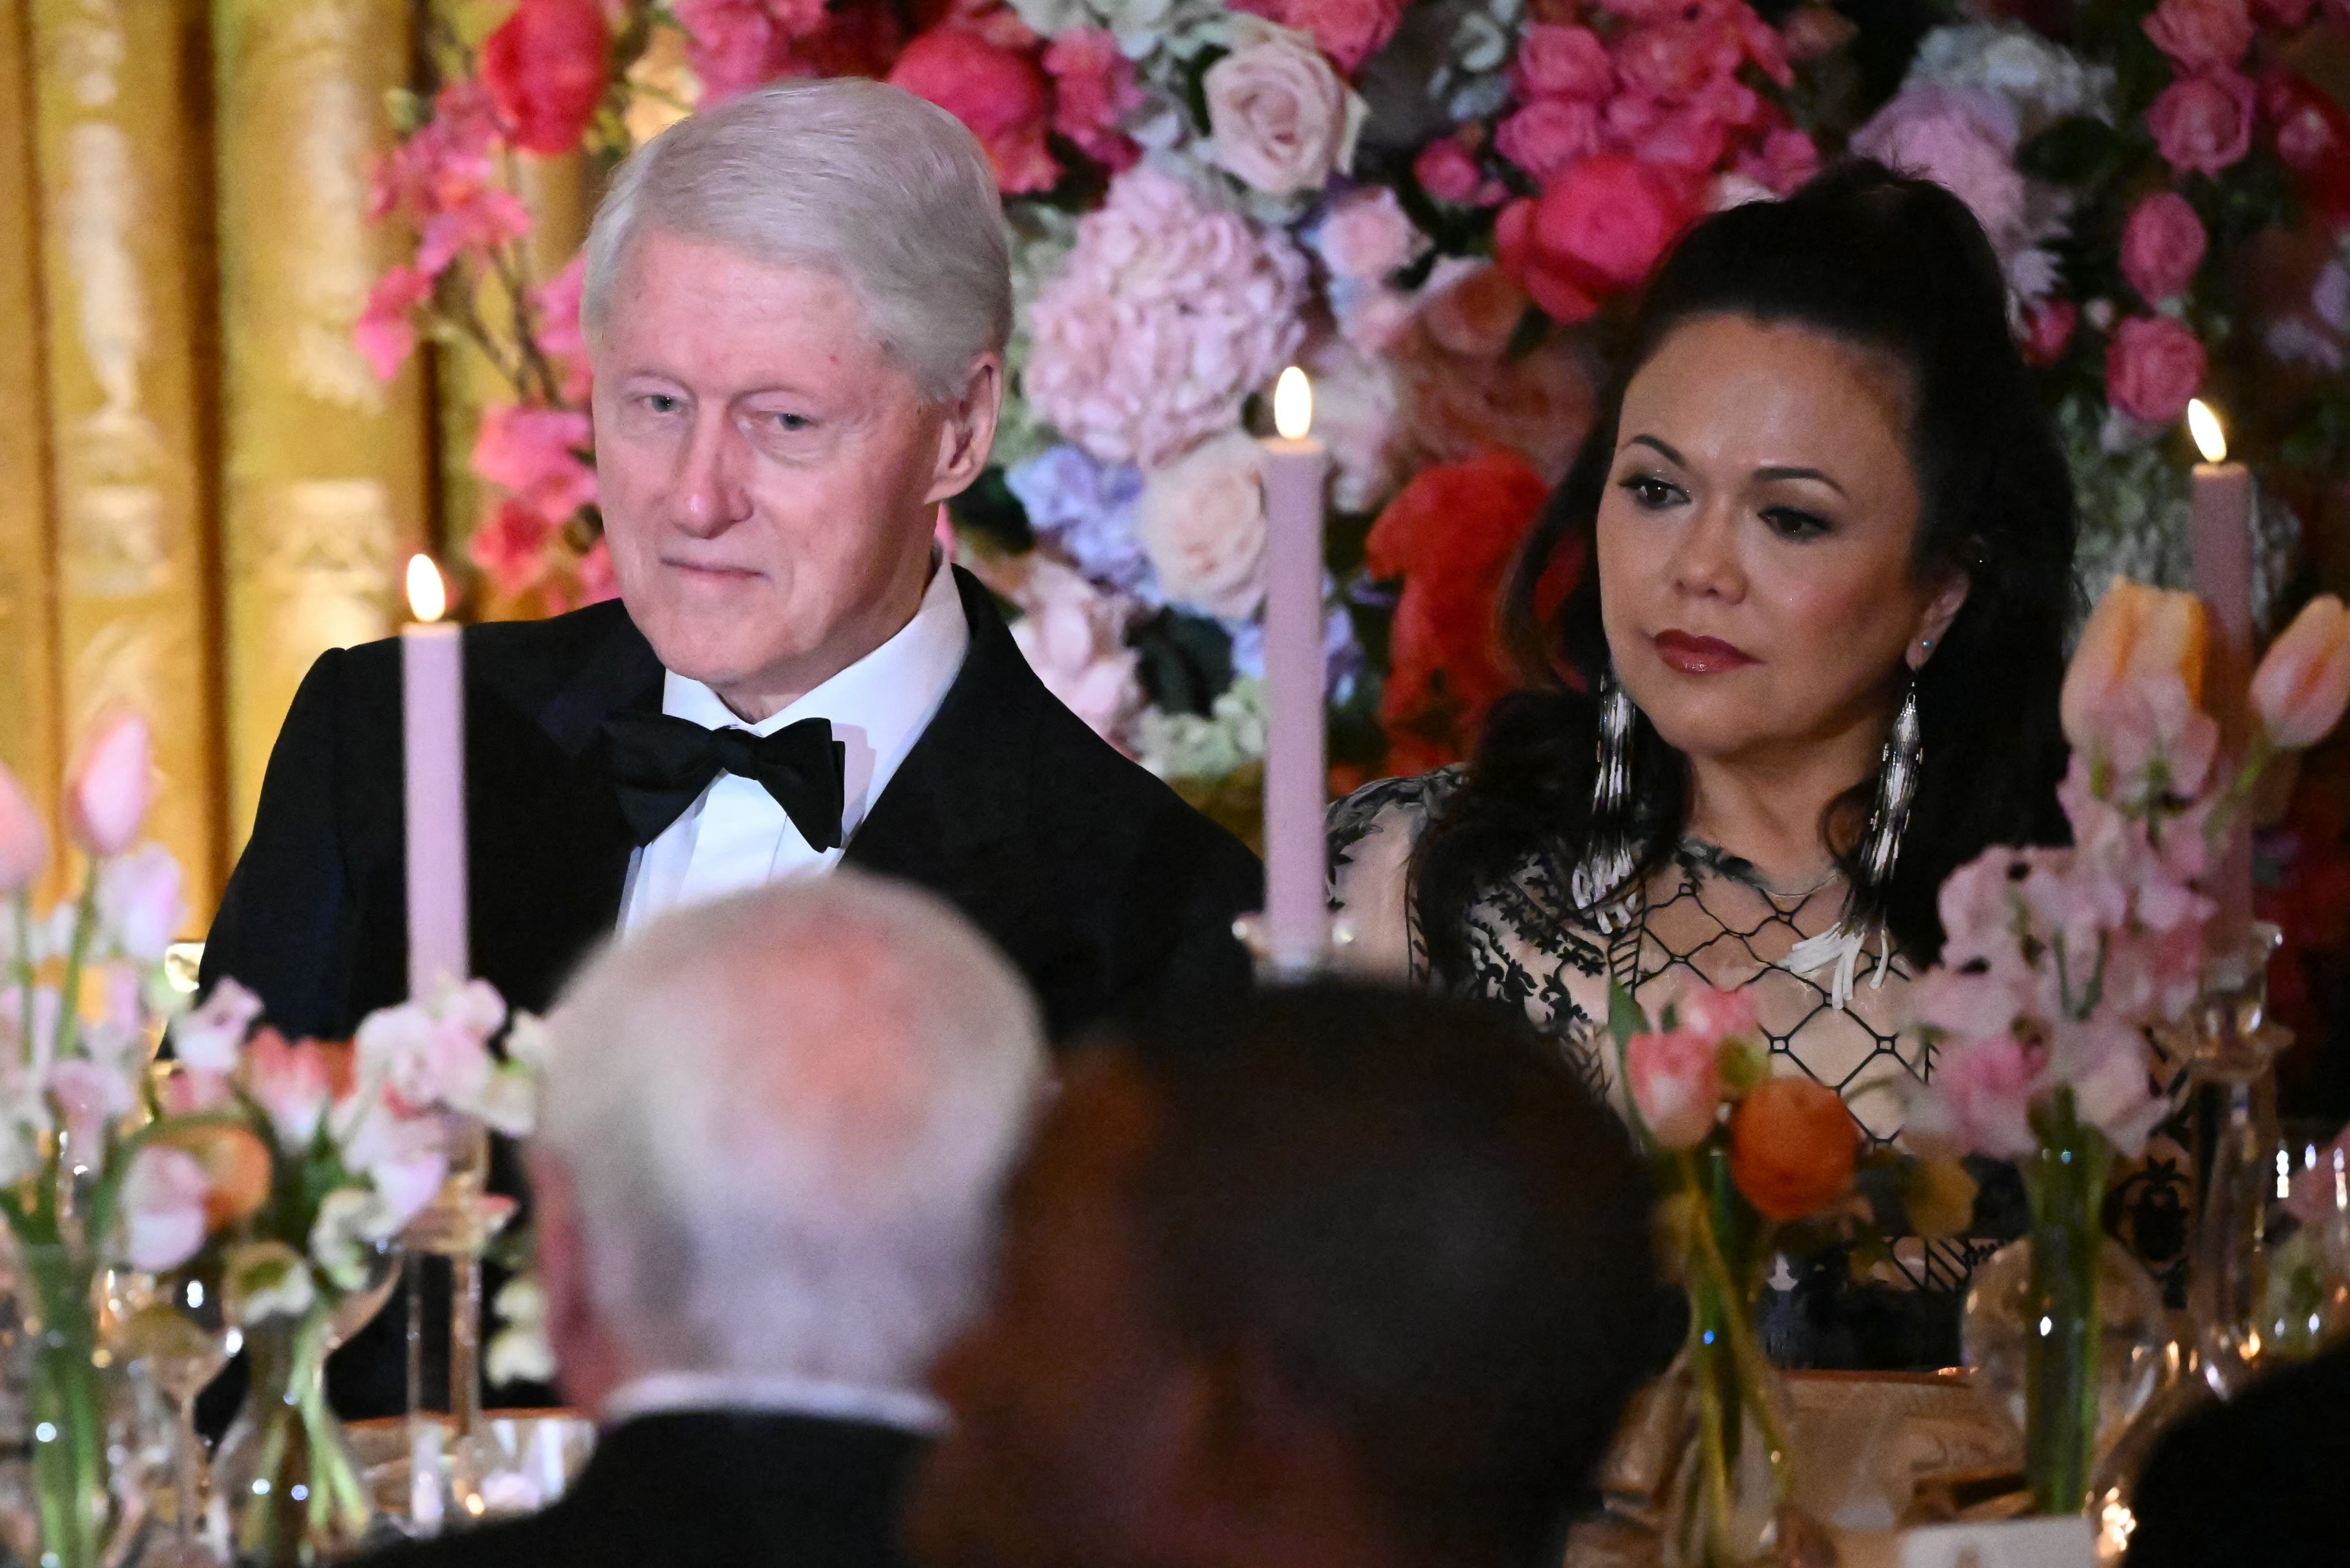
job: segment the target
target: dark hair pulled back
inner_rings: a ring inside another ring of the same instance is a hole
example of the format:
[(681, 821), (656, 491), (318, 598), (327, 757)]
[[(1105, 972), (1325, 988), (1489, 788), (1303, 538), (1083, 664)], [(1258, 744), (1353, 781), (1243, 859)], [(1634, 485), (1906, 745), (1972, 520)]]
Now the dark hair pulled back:
[[(1925, 762), (1889, 897), (1893, 940), (1912, 959), (1930, 962), (1942, 944), (1936, 893), (1949, 873), (1992, 844), (2060, 841), (2066, 830), (2054, 794), (2066, 762), (2057, 708), (2073, 593), (2074, 504), (2069, 467), (2008, 328), (2006, 284), (1992, 247), (1967, 207), (1945, 188), (1856, 160), (1826, 171), (1784, 201), (1749, 203), (1702, 219), (1679, 240), (1648, 287), (1592, 431), (1517, 558), (1501, 607), (1503, 641), (1529, 684), (1493, 710), (1461, 785), (1421, 836), (1413, 858), (1415, 909), (1439, 977), (1464, 978), (1470, 907), (1535, 854), (1557, 859), (1561, 889), (1590, 829), (1599, 681), (1608, 661), (1596, 566), (1547, 621), (1536, 610), (1542, 573), (1563, 552), (1591, 551), (1627, 384), (1674, 330), (1698, 317), (1727, 315), (1813, 329), (1890, 359), (1906, 372), (1911, 413), (1908, 449), (1923, 508), (1912, 566), (1922, 581), (1962, 569), (1972, 580), (1965, 604), (1917, 680)], [(1641, 717), (1635, 729), (1633, 789), (1643, 872), (1670, 854), (1687, 821), (1688, 764)], [(1823, 834), (1850, 874), (1875, 785), (1871, 776), (1830, 805)]]

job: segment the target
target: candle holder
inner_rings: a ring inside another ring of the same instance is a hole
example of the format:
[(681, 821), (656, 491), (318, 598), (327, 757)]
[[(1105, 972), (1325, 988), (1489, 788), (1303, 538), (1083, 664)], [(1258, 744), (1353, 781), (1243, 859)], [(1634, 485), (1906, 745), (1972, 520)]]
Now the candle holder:
[[(420, 1525), (455, 1514), (463, 1521), (480, 1518), (487, 1509), (479, 1484), (491, 1467), (484, 1452), (481, 1378), (482, 1262), (486, 1249), (516, 1210), (514, 1199), (487, 1191), (489, 1145), (486, 1127), (469, 1119), (456, 1139), (460, 1154), (434, 1199), (402, 1233), (408, 1297), (407, 1344), (408, 1448), (411, 1462), (411, 1519)], [(445, 1389), (446, 1420), (424, 1403), (424, 1259), (446, 1259), (451, 1272)], [(445, 1485), (432, 1471), (441, 1469), (445, 1438)], [(430, 1505), (418, 1506), (429, 1490)]]
[(1343, 918), (1326, 920), (1324, 941), (1302, 954), (1278, 954), (1267, 936), (1266, 917), (1261, 912), (1239, 916), (1233, 922), (1232, 934), (1249, 952), (1257, 983), (1261, 985), (1299, 983), (1344, 967), (1344, 952), (1353, 942), (1355, 932), (1352, 924)]

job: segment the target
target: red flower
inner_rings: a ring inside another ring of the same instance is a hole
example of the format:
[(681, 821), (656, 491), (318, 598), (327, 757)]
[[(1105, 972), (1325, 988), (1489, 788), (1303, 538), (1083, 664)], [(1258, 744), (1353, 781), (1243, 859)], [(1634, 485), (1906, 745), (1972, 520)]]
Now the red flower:
[(2191, 330), (2168, 317), (2131, 317), (2119, 323), (2109, 346), (2106, 369), (2108, 401), (2129, 416), (2147, 425), (2166, 425), (2179, 418), (2200, 386), (2207, 365), (2206, 350)]
[(512, 499), (501, 503), (490, 519), (475, 527), (466, 545), (467, 556), (488, 576), (502, 597), (515, 598), (543, 580), (548, 569), (547, 546), (556, 535), (556, 525), (536, 508)]
[[(1395, 748), (1407, 751), (1414, 742), (1439, 748), (1430, 765), (1456, 757), (1493, 701), (1515, 685), (1494, 639), (1494, 620), (1503, 577), (1545, 497), (1545, 483), (1523, 460), (1512, 453), (1490, 451), (1464, 462), (1435, 465), (1420, 472), (1387, 504), (1371, 529), (1366, 545), (1367, 565), (1374, 578), (1403, 581), (1390, 630), (1391, 666), (1380, 713)], [(1408, 760), (1391, 753), (1390, 766)]]
[(911, 41), (887, 78), (889, 83), (947, 109), (970, 129), (987, 155), (1003, 193), (1045, 191), (1058, 181), (1060, 170), (1044, 142), (1050, 114), (1050, 92), (1045, 74), (1033, 58), (992, 43), (965, 28), (950, 25), (935, 27)]
[(1311, 36), (1317, 46), (1344, 72), (1351, 73), (1391, 39), (1402, 16), (1403, 0), (1235, 0), (1232, 9), (1248, 12)]
[(1055, 105), (1052, 129), (1113, 172), (1122, 171), (1139, 159), (1139, 148), (1118, 129), (1126, 118), (1141, 107), (1146, 98), (1137, 84), (1135, 67), (1105, 28), (1077, 28), (1055, 36), (1043, 56), (1043, 67), (1054, 79)]
[(523, 151), (546, 156), (561, 155), (577, 148), (608, 87), (608, 36), (603, 13), (595, 0), (522, 0), (514, 12), (484, 43), (481, 72), (514, 143)]
[(2263, 80), (2261, 89), (2262, 111), (2272, 131), (2279, 158), (2296, 177), (2307, 200), (2324, 216), (2336, 224), (2350, 223), (2350, 114), (2325, 94), (2292, 72), (2279, 72)]
[(1589, 158), (1565, 171), (1537, 200), (1513, 203), (1496, 220), (1496, 260), (1555, 319), (1570, 325), (1594, 314), (1599, 298), (1630, 288), (1643, 280), (1697, 210), (1693, 190), (1668, 171), (1627, 155), (1610, 153)]
[(1807, 1078), (1789, 1076), (1767, 1079), (1741, 1098), (1731, 1122), (1731, 1174), (1737, 1188), (1760, 1214), (1773, 1220), (1791, 1221), (1814, 1216), (1844, 1194), (1852, 1184), (1860, 1142), (1859, 1129), (1835, 1093)]
[(2061, 358), (2069, 346), (2079, 319), (2078, 306), (2071, 302), (2055, 298), (2025, 308), (2022, 348), (2027, 362), (2039, 366), (2052, 365)]

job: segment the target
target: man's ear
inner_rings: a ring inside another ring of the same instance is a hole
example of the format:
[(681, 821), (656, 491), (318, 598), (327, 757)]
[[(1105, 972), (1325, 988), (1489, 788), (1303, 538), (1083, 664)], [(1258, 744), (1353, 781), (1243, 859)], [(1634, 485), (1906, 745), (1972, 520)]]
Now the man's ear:
[(1361, 1480), (1355, 1449), (1328, 1413), (1304, 1397), (1268, 1354), (1245, 1346), (1217, 1355), (1202, 1365), (1201, 1418), (1193, 1449), (1195, 1502), (1192, 1511), (1213, 1560), (1262, 1560), (1265, 1555), (1290, 1556), (1308, 1542), (1324, 1542), (1360, 1527), (1355, 1518)]
[(972, 367), (961, 393), (942, 409), (937, 468), (924, 504), (943, 501), (966, 490), (983, 472), (998, 424), (1004, 394), (1003, 361), (1000, 354), (991, 352), (982, 355)]
[(617, 1347), (596, 1309), (590, 1271), (570, 1175), (559, 1162), (534, 1150), (527, 1158), (537, 1275), (546, 1298), (545, 1330), (557, 1366), (557, 1380), (572, 1406), (593, 1414), (626, 1376)]

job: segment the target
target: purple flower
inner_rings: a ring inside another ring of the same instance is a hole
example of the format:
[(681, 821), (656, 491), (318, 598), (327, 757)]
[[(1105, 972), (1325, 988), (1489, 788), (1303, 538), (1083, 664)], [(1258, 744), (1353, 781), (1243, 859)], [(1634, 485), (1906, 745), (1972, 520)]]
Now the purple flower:
[(1154, 607), (1164, 601), (1155, 573), (1134, 529), (1135, 510), (1144, 486), (1140, 472), (1130, 466), (1100, 462), (1077, 447), (1065, 444), (1007, 469), (1004, 482), (1024, 508), (1032, 528), (1087, 576)]

